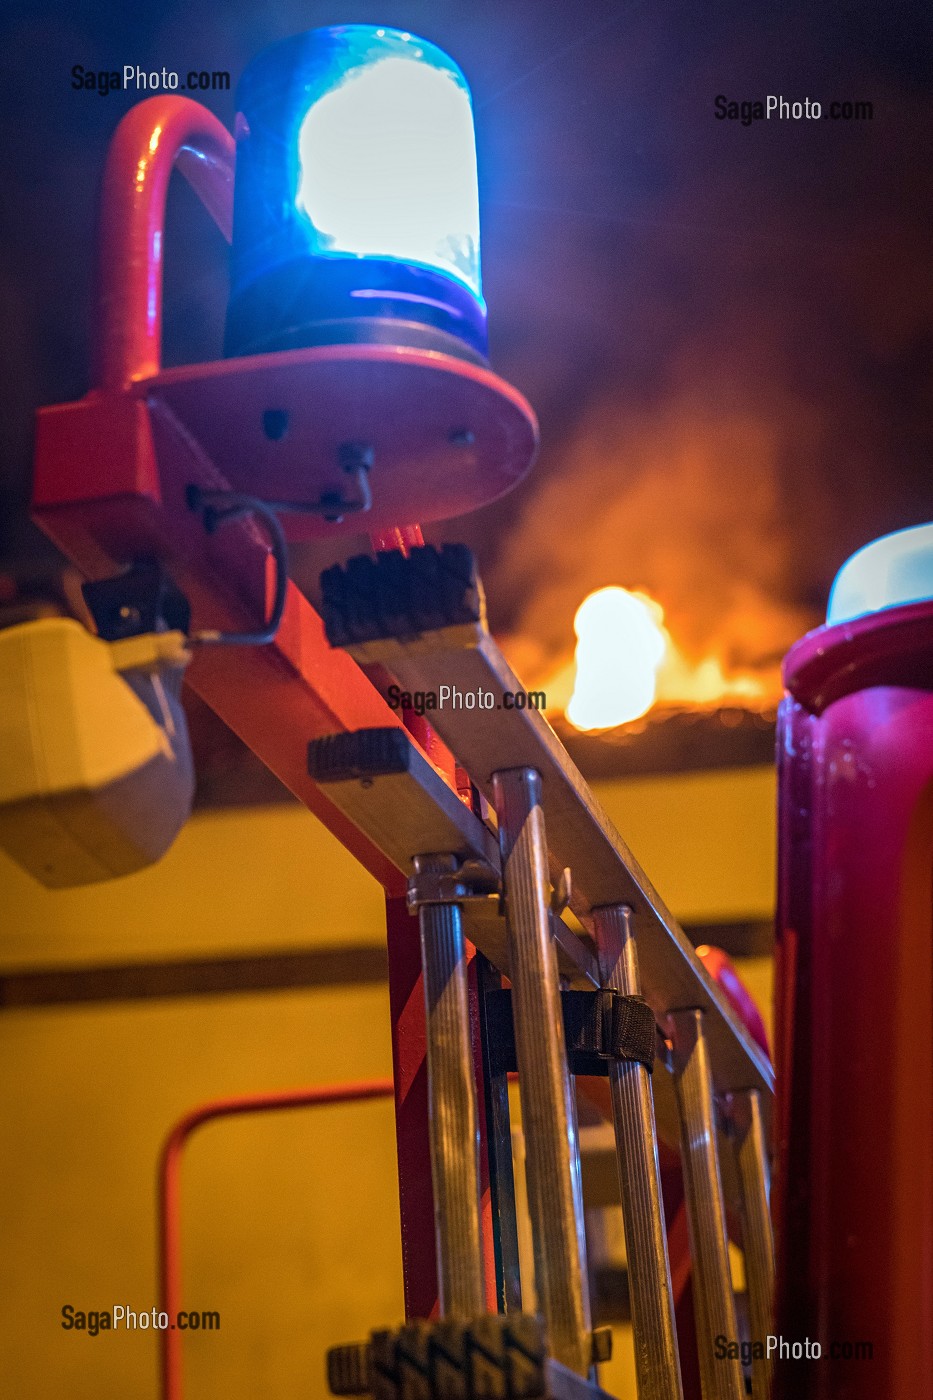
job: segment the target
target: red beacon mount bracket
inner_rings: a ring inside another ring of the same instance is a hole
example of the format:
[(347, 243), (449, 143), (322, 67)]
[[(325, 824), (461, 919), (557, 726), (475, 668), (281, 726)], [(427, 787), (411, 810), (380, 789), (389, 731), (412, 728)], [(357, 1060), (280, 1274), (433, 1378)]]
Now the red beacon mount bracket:
[[(133, 497), (156, 506), (170, 497), (174, 483), (244, 492), (288, 506), (341, 498), (347, 490), (340, 450), (348, 444), (365, 443), (372, 459), (372, 503), (364, 523), (375, 534), (405, 522), (450, 518), (487, 504), (515, 486), (529, 470), (538, 444), (534, 413), (522, 395), (480, 363), (443, 351), (373, 343), (332, 344), (162, 370), (160, 366), (163, 234), (166, 190), (172, 169), (178, 166), (228, 239), (232, 228), (234, 140), (210, 112), (184, 97), (157, 97), (141, 103), (120, 122), (108, 155), (103, 192), (100, 261), (100, 336), (96, 387), (82, 402), (41, 410), (38, 421), (34, 510), (42, 526), (55, 538), (55, 512), (63, 506)], [(283, 525), (292, 540), (360, 531), (349, 509), (341, 520), (319, 514), (288, 514)]]
[[(369, 531), (378, 544), (400, 545), (419, 534), (404, 522), (444, 517), (484, 505), (519, 481), (531, 466), (538, 438), (534, 413), (520, 394), (480, 364), (440, 351), (358, 344), (315, 347), (163, 370), (160, 365), (165, 198), (174, 168), (183, 174), (228, 239), (231, 235), (235, 147), (232, 136), (209, 111), (185, 97), (158, 96), (138, 104), (119, 123), (108, 153), (102, 193), (95, 387), (79, 402), (41, 409), (37, 418), (33, 511), (37, 523), (89, 580), (108, 577), (144, 557), (161, 561), (190, 602), (193, 630), (247, 631), (268, 614), (277, 570), (262, 531), (247, 517), (212, 535), (189, 504), (192, 486), (204, 492), (244, 491), (261, 499), (300, 503), (348, 492), (342, 448), (364, 442), (372, 454), (372, 509), (363, 517), (286, 516), (292, 538)], [(307, 775), (307, 740), (326, 734), (403, 724), (348, 655), (329, 648), (319, 616), (295, 586), (289, 583), (281, 625), (269, 646), (197, 649), (187, 682), (393, 894), (405, 889), (400, 873), (332, 804)]]

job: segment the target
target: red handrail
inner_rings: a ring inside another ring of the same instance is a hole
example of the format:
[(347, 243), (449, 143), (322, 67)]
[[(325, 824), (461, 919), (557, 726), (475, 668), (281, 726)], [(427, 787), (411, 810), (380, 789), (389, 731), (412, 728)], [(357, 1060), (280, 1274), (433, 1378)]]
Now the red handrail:
[(108, 151), (102, 192), (98, 274), (100, 332), (96, 348), (95, 383), (105, 390), (118, 391), (159, 372), (161, 356), (162, 280), (165, 209), (169, 182), (175, 167), (185, 176), (229, 242), (232, 232), (235, 143), (230, 133), (208, 109), (185, 97), (163, 94), (135, 105), (119, 123)]
[(160, 1311), (168, 1315), (168, 1327), (161, 1331), (162, 1389), (163, 1400), (183, 1400), (182, 1360), (183, 1332), (172, 1326), (181, 1303), (181, 1228), (180, 1211), (182, 1154), (188, 1139), (195, 1129), (218, 1118), (296, 1108), (315, 1107), (394, 1096), (394, 1081), (386, 1079), (239, 1096), (204, 1103), (189, 1111), (175, 1124), (165, 1142), (159, 1163), (159, 1217), (158, 1230)]

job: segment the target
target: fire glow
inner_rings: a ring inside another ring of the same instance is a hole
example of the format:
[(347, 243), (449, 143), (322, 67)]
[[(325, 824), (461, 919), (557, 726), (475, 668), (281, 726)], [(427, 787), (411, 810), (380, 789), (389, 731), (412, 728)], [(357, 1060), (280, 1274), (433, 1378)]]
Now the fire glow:
[(638, 718), (649, 710), (656, 696), (658, 670), (668, 649), (661, 608), (645, 595), (618, 587), (606, 587), (588, 595), (577, 611), (573, 624), (578, 639), (575, 656), (576, 672), (574, 690), (566, 712), (568, 720), (579, 730), (611, 728)]
[(573, 623), (577, 638), (573, 691), (565, 710), (567, 720), (580, 731), (612, 729), (643, 717), (658, 701), (677, 707), (705, 708), (732, 702), (759, 709), (767, 700), (767, 688), (760, 679), (750, 675), (728, 676), (717, 658), (712, 655), (693, 665), (679, 651), (666, 628), (662, 605), (645, 593), (611, 585), (592, 592), (579, 607)]

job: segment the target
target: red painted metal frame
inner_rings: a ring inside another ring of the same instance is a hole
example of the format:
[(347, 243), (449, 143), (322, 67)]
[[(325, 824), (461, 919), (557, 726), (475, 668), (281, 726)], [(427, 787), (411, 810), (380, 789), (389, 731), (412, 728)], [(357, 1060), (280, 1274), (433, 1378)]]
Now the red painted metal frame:
[[(132, 392), (173, 421), (183, 434), (198, 443), (232, 488), (280, 502), (307, 502), (347, 492), (347, 479), (338, 462), (341, 443), (364, 442), (372, 452), (371, 499), (365, 518), (346, 510), (340, 520), (307, 510), (283, 512), (282, 525), (288, 539), (300, 540), (358, 534), (362, 522), (375, 532), (392, 532), (399, 521), (445, 519), (463, 515), (500, 497), (525, 477), (537, 446), (535, 418), (523, 397), (488, 369), (446, 353), (384, 344), (352, 343), (314, 346), (171, 368), (135, 382)], [(287, 430), (270, 438), (264, 418), (271, 407), (283, 414)]]
[(169, 1326), (160, 1333), (162, 1368), (162, 1400), (183, 1400), (183, 1349), (184, 1331), (175, 1327), (174, 1322), (182, 1303), (181, 1244), (181, 1172), (184, 1150), (192, 1133), (207, 1123), (234, 1116), (261, 1114), (291, 1109), (330, 1106), (390, 1097), (394, 1094), (394, 1083), (386, 1079), (240, 1096), (204, 1103), (189, 1111), (174, 1125), (164, 1144), (159, 1165), (159, 1311), (167, 1313)]
[(231, 133), (205, 108), (187, 98), (163, 95), (148, 99), (132, 108), (119, 123), (108, 151), (101, 200), (98, 330), (95, 382), (105, 391), (120, 391), (159, 372), (161, 357), (162, 289), (165, 205), (169, 181), (175, 167), (187, 179), (229, 242), (232, 230), (235, 147)]
[[(38, 418), (33, 514), (39, 524), (88, 578), (105, 577), (143, 555), (163, 560), (192, 606), (194, 627), (244, 631), (266, 616), (272, 563), (263, 535), (246, 520), (209, 537), (185, 503), (188, 483), (212, 489), (225, 484), (196, 444), (128, 386), (159, 369), (165, 200), (171, 171), (178, 166), (228, 235), (231, 220), (233, 141), (207, 111), (183, 98), (159, 97), (137, 105), (121, 122), (108, 155), (101, 225), (98, 385), (81, 402), (41, 411)], [(369, 679), (345, 653), (329, 648), (319, 614), (291, 584), (276, 641), (264, 647), (201, 649), (188, 668), (187, 683), (381, 882), (388, 898), (390, 978), (395, 989), (419, 978), (417, 923), (404, 911), (405, 878), (330, 802), (307, 775), (307, 741), (324, 735), (370, 727), (403, 727), (403, 717), (389, 708)], [(424, 1052), (424, 998), (393, 995), (393, 1043), (415, 1076), (415, 1094), (402, 1074), (396, 1077), (396, 1104), (404, 1269), (410, 1309), (429, 1314), (437, 1297), (431, 1181), (422, 1168), (429, 1159), (427, 1109), (416, 1061)], [(376, 544), (408, 548), (421, 540), (418, 526), (403, 526)], [(454, 766), (426, 733), (431, 759), (450, 781)]]
[[(185, 98), (165, 96), (139, 103), (119, 124), (109, 151), (104, 179), (99, 276), (99, 385), (82, 401), (39, 411), (37, 422), (33, 517), (87, 577), (104, 577), (144, 555), (162, 559), (190, 601), (196, 628), (242, 631), (266, 615), (272, 561), (262, 534), (248, 522), (232, 525), (210, 538), (187, 506), (185, 492), (190, 483), (209, 489), (224, 485), (213, 465), (169, 417), (126, 391), (136, 381), (159, 368), (165, 204), (170, 174), (178, 166), (227, 235), (232, 221), (233, 139), (211, 113)], [(402, 724), (352, 660), (329, 647), (319, 616), (295, 587), (289, 586), (284, 619), (275, 643), (261, 648), (203, 648), (189, 667), (187, 682), (393, 894), (404, 890), (402, 877), (332, 805), (307, 776), (306, 745), (310, 739), (343, 730)]]

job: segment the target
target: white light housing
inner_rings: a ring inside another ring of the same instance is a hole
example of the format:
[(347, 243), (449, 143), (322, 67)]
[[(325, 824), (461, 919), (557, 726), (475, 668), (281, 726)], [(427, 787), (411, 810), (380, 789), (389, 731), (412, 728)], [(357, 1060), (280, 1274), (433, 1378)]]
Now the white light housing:
[(355, 30), (352, 50), (333, 66), (332, 85), (315, 96), (300, 126), (297, 204), (309, 219), (309, 245), (317, 255), (383, 257), (433, 268), (461, 280), (478, 298), (481, 293), (479, 259), (479, 220), (475, 145), (470, 94), (458, 69), (435, 47), (403, 35)]
[(885, 535), (863, 547), (846, 562), (837, 575), (831, 591), (826, 623), (835, 624), (890, 608), (933, 599), (933, 522)]

